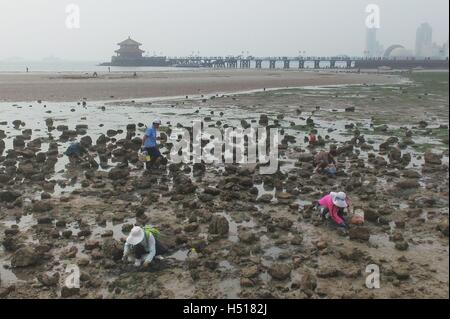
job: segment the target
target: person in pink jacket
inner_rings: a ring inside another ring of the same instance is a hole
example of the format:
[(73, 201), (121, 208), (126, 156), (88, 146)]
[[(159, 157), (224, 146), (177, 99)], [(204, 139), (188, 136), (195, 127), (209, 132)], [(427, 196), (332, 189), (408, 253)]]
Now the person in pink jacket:
[(325, 196), (318, 201), (319, 209), (323, 217), (329, 216), (334, 223), (340, 227), (348, 228), (347, 223), (344, 218), (345, 213), (345, 209), (351, 210), (351, 201), (344, 192), (340, 192), (336, 193), (332, 191), (330, 194)]

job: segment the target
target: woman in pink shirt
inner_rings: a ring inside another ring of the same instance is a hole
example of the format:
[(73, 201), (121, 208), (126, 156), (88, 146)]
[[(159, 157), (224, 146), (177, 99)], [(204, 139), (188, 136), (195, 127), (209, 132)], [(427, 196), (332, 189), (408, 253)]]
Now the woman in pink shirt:
[(348, 227), (347, 223), (344, 218), (346, 207), (350, 212), (350, 205), (351, 201), (344, 192), (334, 193), (336, 192), (331, 192), (330, 194), (325, 196), (319, 200), (318, 204), (323, 217), (325, 217), (328, 213), (334, 223), (341, 227)]

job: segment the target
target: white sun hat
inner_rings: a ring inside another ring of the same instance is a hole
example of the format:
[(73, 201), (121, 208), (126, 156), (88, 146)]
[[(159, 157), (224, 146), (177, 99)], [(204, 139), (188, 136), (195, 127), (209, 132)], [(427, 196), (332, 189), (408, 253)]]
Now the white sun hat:
[(161, 124), (161, 119), (160, 118), (156, 118), (153, 122), (153, 124)]
[(141, 227), (135, 226), (131, 231), (126, 241), (126, 243), (134, 246), (140, 243), (144, 239), (145, 235), (144, 231)]
[(334, 193), (336, 192), (332, 192), (330, 193), (332, 200), (333, 204), (341, 208), (347, 208), (348, 206), (346, 199), (347, 197), (345, 193), (344, 192)]

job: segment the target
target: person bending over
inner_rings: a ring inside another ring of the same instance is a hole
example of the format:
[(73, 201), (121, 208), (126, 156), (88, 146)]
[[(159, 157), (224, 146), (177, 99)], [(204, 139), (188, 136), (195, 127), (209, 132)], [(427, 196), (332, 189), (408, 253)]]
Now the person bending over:
[(351, 210), (351, 201), (344, 192), (340, 192), (336, 193), (332, 192), (325, 196), (318, 201), (318, 208), (321, 214), (322, 218), (330, 218), (334, 224), (339, 227), (348, 228), (348, 224), (345, 218), (346, 214), (345, 210), (347, 210), (350, 214)]
[(146, 152), (151, 158), (149, 162), (146, 162), (146, 167), (148, 170), (155, 166), (159, 165), (163, 158), (159, 150), (157, 142), (157, 137), (158, 133), (161, 123), (161, 119), (155, 119), (152, 124), (146, 131), (143, 140), (142, 147), (142, 151)]
[(125, 243), (123, 255), (123, 261), (133, 262), (136, 267), (145, 266), (143, 267), (148, 267), (155, 257), (164, 254), (167, 250), (164, 245), (163, 246), (159, 240), (159, 231), (155, 228), (151, 226), (146, 226), (142, 228), (136, 225), (131, 231)]

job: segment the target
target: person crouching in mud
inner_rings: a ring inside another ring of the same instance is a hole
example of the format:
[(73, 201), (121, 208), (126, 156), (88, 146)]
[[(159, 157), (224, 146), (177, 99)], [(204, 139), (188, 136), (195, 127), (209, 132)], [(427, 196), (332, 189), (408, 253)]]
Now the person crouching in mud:
[(149, 170), (153, 167), (159, 165), (163, 161), (163, 157), (160, 152), (157, 143), (157, 134), (161, 124), (161, 119), (156, 119), (152, 124), (152, 126), (147, 129), (144, 136), (141, 149), (143, 152), (147, 152), (151, 159), (149, 162), (146, 162), (146, 169)]
[(82, 146), (79, 142), (73, 142), (67, 149), (64, 154), (69, 157), (69, 159), (70, 163), (74, 164), (75, 163), (81, 162), (84, 157), (89, 157), (89, 154), (86, 148)]
[(136, 225), (131, 231), (125, 243), (123, 255), (123, 261), (133, 262), (136, 267), (141, 267), (139, 266), (148, 267), (151, 263), (155, 256), (159, 256), (167, 252), (166, 248), (159, 240), (159, 231), (155, 228), (151, 226), (146, 226), (142, 228)]
[(337, 173), (337, 169), (335, 165), (336, 164), (330, 163), (327, 167), (323, 169), (323, 173), (325, 173), (328, 177), (335, 178)]
[(322, 151), (315, 155), (314, 159), (314, 163), (315, 171), (320, 174), (326, 174), (330, 175), (335, 176), (337, 172), (337, 163), (333, 156), (332, 152), (330, 152)]
[(347, 215), (345, 211), (347, 209), (348, 213), (351, 213), (351, 201), (344, 192), (340, 192), (336, 193), (332, 192), (318, 201), (317, 207), (320, 213), (322, 218), (326, 219), (330, 218), (334, 225), (339, 227), (348, 228), (348, 223), (345, 216)]

